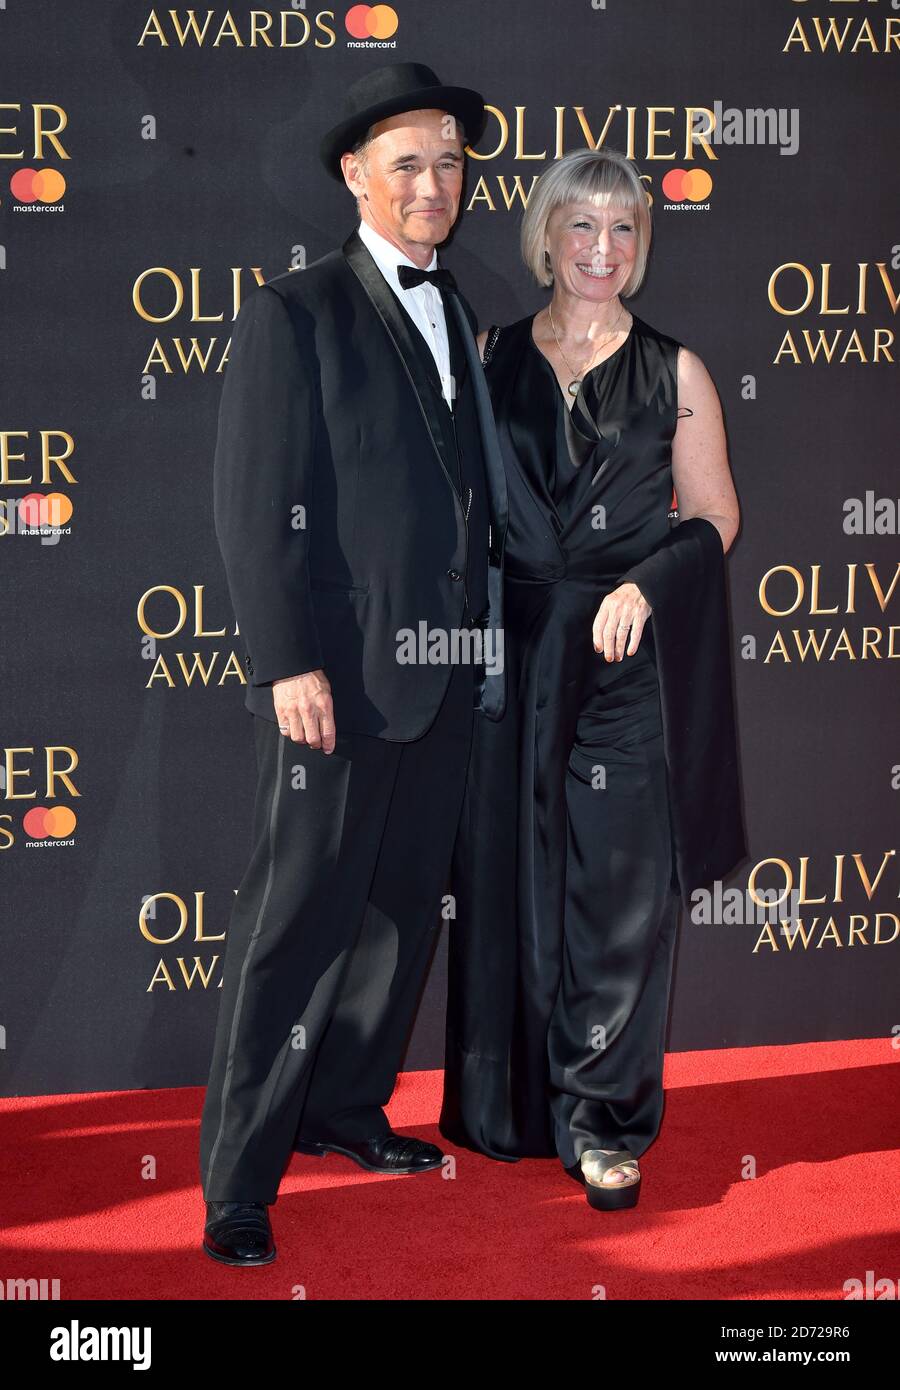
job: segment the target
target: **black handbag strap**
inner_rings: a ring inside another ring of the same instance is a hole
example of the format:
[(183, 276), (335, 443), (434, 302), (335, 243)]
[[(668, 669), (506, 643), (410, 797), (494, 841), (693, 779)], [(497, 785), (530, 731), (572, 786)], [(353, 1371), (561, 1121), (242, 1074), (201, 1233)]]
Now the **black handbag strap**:
[(495, 348), (501, 331), (500, 327), (494, 325), (489, 329), (484, 348), (483, 359), (483, 366), (488, 364)]

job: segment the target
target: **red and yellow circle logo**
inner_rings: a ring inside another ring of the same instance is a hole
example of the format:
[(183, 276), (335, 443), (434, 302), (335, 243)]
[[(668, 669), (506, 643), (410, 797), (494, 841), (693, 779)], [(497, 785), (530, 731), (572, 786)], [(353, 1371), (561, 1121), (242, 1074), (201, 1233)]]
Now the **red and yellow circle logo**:
[(66, 182), (63, 175), (56, 169), (48, 168), (37, 170), (30, 168), (21, 168), (14, 173), (10, 181), (10, 191), (19, 203), (29, 203), (40, 202), (45, 204), (56, 203), (63, 197), (66, 189)]
[(71, 518), (73, 511), (72, 503), (68, 496), (59, 492), (47, 494), (32, 492), (19, 499), (18, 508), (19, 516), (23, 524), (29, 528), (65, 526)]
[(677, 203), (688, 201), (694, 203), (704, 202), (709, 196), (713, 185), (712, 178), (706, 170), (701, 168), (695, 168), (690, 170), (672, 169), (667, 172), (662, 181), (662, 190), (668, 201)]
[(64, 839), (70, 836), (76, 825), (76, 815), (68, 806), (58, 805), (51, 808), (37, 806), (30, 808), (23, 819), (23, 828), (30, 839), (40, 840), (49, 838)]
[(383, 4), (370, 5), (359, 4), (353, 6), (348, 12), (345, 19), (345, 25), (348, 32), (353, 38), (360, 39), (372, 38), (378, 40), (386, 40), (392, 37), (398, 29), (399, 21), (397, 13), (391, 6)]

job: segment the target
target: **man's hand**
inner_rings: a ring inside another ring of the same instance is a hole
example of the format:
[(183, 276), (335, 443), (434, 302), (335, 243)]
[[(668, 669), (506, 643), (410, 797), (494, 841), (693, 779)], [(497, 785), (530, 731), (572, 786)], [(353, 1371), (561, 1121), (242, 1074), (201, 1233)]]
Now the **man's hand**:
[(611, 592), (603, 600), (593, 622), (593, 644), (596, 651), (603, 654), (607, 661), (621, 660), (626, 651), (626, 641), (628, 655), (636, 654), (645, 623), (651, 612), (650, 606), (643, 597), (637, 585), (628, 581)]
[(326, 753), (334, 752), (336, 733), (330, 684), (323, 670), (317, 670), (293, 677), (273, 681), (273, 698), (279, 726), (293, 741), (306, 744), (312, 748), (321, 748)]

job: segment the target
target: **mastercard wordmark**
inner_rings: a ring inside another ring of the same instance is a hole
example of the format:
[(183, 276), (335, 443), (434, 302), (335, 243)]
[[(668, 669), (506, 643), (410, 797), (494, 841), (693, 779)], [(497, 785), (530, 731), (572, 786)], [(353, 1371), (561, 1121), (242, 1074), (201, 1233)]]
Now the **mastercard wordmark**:
[(382, 4), (372, 5), (359, 4), (353, 6), (348, 12), (345, 19), (345, 26), (351, 36), (358, 39), (373, 38), (379, 40), (385, 40), (393, 36), (399, 26), (399, 19), (396, 12), (391, 6)]

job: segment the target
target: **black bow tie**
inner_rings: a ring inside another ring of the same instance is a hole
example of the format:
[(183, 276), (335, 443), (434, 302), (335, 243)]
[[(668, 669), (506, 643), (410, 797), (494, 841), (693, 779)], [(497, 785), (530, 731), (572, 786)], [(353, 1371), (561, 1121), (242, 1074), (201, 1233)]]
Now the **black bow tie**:
[(399, 282), (402, 288), (406, 289), (414, 287), (422, 283), (432, 283), (438, 290), (451, 291), (456, 291), (457, 286), (453, 275), (447, 270), (439, 268), (430, 271), (411, 266), (400, 264), (397, 268)]

